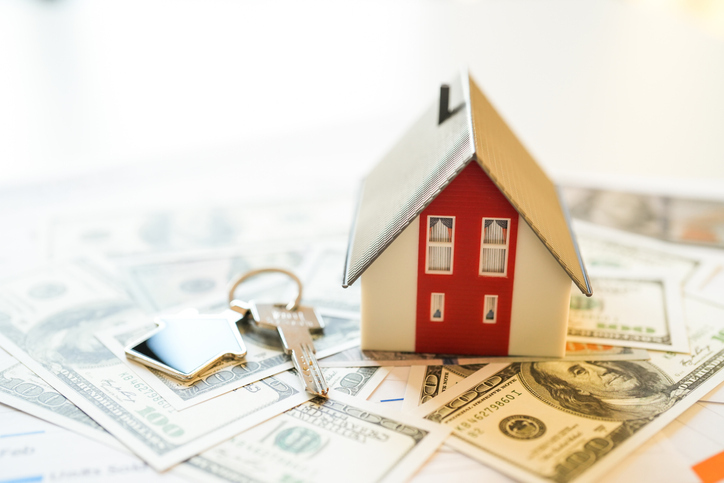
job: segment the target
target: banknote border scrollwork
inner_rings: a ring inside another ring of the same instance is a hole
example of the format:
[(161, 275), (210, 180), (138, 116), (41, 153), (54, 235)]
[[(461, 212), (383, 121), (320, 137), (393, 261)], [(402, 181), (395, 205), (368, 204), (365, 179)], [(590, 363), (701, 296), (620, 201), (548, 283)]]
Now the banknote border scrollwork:
[[(328, 399), (321, 397), (315, 397), (309, 401), (309, 404), (313, 404), (321, 408), (332, 411), (357, 419), (366, 423), (376, 425), (404, 436), (410, 437), (414, 442), (413, 447), (420, 443), (429, 433), (429, 431), (404, 424), (376, 413), (360, 409), (355, 407), (333, 399)], [(290, 410), (291, 415), (299, 407)]]

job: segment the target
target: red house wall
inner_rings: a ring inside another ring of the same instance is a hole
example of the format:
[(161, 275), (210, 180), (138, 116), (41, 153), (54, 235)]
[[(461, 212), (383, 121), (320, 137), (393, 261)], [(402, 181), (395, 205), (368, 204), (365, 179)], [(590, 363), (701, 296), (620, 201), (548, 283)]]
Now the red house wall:
[[(420, 215), (416, 331), (416, 352), (492, 355), (507, 355), (508, 349), (518, 217), (517, 212), (474, 160), (446, 187)], [(506, 276), (485, 276), (479, 274), (483, 217), (507, 218), (511, 220), (508, 230), (509, 243)], [(455, 216), (453, 259), (453, 274), (425, 274), (429, 215), (436, 216)], [(483, 324), (484, 295), (498, 295), (497, 319), (495, 324)], [(431, 293), (445, 293), (444, 320), (440, 322), (430, 320)]]

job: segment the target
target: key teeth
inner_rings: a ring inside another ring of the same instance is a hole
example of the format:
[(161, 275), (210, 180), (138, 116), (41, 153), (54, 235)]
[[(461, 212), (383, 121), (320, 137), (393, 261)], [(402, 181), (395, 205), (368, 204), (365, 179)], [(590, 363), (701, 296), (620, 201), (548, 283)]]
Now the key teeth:
[(328, 397), (329, 388), (325, 378), (321, 370), (316, 362), (316, 358), (314, 355), (314, 348), (308, 344), (301, 344), (307, 360), (315, 362), (309, 363), (310, 374), (314, 382), (314, 386), (318, 390), (313, 393), (323, 397)]
[[(314, 348), (310, 344), (302, 343), (297, 346), (299, 350), (298, 358), (293, 356), (294, 364), (303, 380), (306, 390), (311, 393), (323, 397), (328, 397), (329, 387), (323, 373), (316, 360)], [(298, 365), (300, 359), (305, 362), (306, 367)]]

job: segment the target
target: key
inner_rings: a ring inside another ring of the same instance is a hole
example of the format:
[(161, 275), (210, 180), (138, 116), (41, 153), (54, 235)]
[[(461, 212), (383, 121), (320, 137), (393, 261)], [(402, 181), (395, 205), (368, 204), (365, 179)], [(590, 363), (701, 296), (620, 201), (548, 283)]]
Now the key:
[[(329, 390), (328, 384), (325, 379), (316, 359), (316, 352), (311, 335), (310, 330), (320, 331), (324, 329), (324, 323), (313, 307), (299, 305), (302, 298), (302, 282), (293, 272), (280, 268), (263, 268), (250, 271), (239, 277), (229, 287), (229, 301), (232, 310), (253, 319), (258, 326), (271, 329), (276, 328), (281, 338), (286, 353), (291, 355), (292, 362), (308, 392), (326, 397)], [(249, 278), (268, 272), (284, 274), (296, 283), (298, 291), (294, 300), (285, 305), (281, 304), (257, 304), (253, 301), (248, 303), (234, 298), (235, 289)]]
[(310, 331), (324, 329), (324, 323), (313, 307), (305, 306), (299, 306), (294, 310), (288, 310), (284, 305), (270, 304), (257, 304), (252, 301), (248, 305), (252, 318), (258, 326), (271, 329), (276, 328), (281, 338), (286, 353), (291, 355), (292, 361), (308, 392), (322, 396), (327, 396), (329, 388), (316, 358), (316, 353)]

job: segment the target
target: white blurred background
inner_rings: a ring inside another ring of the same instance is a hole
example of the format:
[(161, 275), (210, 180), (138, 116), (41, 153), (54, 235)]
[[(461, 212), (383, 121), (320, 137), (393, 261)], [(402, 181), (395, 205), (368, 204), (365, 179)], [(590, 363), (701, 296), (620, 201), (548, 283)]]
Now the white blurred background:
[[(322, 1), (58, 0), (50, 1), (5, 0), (0, 6), (0, 146), (1, 187), (70, 177), (115, 168), (163, 163), (187, 165), (222, 163), (240, 179), (255, 163), (283, 163), (297, 175), (309, 171), (330, 180), (361, 175), (436, 95), (438, 86), (465, 65), (549, 172), (618, 173), (650, 176), (724, 179), (724, 46), (712, 28), (689, 5), (705, 7), (705, 2), (678, 2), (683, 8), (660, 8), (665, 4), (616, 1), (482, 1), (462, 2), (393, 0), (356, 2)], [(292, 158), (304, 158), (303, 166), (296, 166)]]
[(716, 0), (648, 1), (598, 0), (363, 1), (119, 0), (5, 0), (0, 3), (0, 224), (4, 233), (0, 259), (14, 256), (7, 239), (23, 240), (18, 226), (42, 226), (41, 219), (65, 212), (243, 203), (252, 199), (288, 199), (328, 192), (352, 196), (361, 178), (429, 103), (436, 101), (440, 83), (454, 76), (459, 67), (468, 66), (475, 79), (544, 167), (555, 179), (620, 180), (639, 185), (682, 184), (699, 192), (724, 193), (724, 9)]

